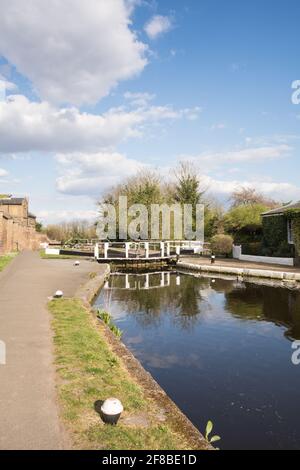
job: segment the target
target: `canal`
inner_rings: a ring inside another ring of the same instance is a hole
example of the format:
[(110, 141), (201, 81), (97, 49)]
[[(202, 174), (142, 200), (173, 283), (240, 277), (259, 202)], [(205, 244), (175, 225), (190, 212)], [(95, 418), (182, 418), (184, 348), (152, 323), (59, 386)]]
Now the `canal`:
[(300, 293), (286, 289), (263, 286), (231, 280), (204, 278), (186, 274), (170, 273), (156, 273), (149, 275), (112, 275), (95, 304), (107, 310), (112, 314), (115, 324), (124, 331), (122, 340), (200, 431), (204, 432), (208, 419), (214, 422), (214, 432), (220, 435), (222, 439), (218, 445), (221, 449), (300, 449), (300, 421), (298, 415), (300, 407), (300, 366), (292, 363), (292, 342), (300, 339)]

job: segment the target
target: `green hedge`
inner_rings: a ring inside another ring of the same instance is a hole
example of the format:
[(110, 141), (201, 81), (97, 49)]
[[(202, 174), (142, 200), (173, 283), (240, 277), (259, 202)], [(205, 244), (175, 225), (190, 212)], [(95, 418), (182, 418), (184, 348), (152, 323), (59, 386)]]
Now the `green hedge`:
[(287, 217), (292, 220), (292, 228), (294, 244), (295, 249), (296, 253), (295, 252), (296, 256), (300, 257), (300, 209), (291, 209), (286, 212), (286, 217)]
[(287, 233), (287, 216), (274, 216), (272, 217), (263, 217), (263, 240), (261, 254), (265, 256), (288, 257), (294, 257), (294, 250), (293, 245), (288, 244)]

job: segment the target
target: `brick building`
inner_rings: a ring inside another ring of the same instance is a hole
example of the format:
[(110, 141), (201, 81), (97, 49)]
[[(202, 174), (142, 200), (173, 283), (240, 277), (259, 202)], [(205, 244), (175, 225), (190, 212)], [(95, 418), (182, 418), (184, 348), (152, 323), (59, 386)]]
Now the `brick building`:
[(45, 236), (36, 232), (36, 217), (28, 211), (28, 199), (24, 198), (14, 198), (11, 196), (6, 195), (2, 196), (0, 194), (0, 254), (16, 251), (20, 251), (24, 249), (34, 250), (39, 248), (41, 242), (44, 241)]

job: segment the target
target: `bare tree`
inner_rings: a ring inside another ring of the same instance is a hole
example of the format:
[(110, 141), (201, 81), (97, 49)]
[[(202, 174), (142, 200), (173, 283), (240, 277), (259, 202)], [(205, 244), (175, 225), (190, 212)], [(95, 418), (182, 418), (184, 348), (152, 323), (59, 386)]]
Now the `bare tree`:
[(281, 204), (273, 200), (258, 192), (255, 188), (247, 187), (240, 187), (235, 190), (230, 198), (231, 206), (234, 208), (239, 206), (248, 205), (260, 204), (270, 208), (275, 208)]
[(84, 239), (88, 240), (91, 239), (96, 238), (96, 229), (95, 224), (85, 220), (74, 220), (67, 222), (62, 222), (58, 224), (54, 224), (48, 225), (45, 229), (46, 234), (50, 239), (65, 242), (72, 239)]

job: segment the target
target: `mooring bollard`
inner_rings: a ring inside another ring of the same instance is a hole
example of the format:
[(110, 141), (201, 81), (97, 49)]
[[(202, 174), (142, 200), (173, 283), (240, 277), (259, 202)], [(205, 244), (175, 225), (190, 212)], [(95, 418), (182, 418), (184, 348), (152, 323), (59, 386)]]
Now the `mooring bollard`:
[(58, 299), (63, 297), (63, 292), (59, 290), (57, 291), (56, 292), (54, 296), (54, 298)]
[(116, 425), (124, 409), (122, 404), (119, 399), (114, 398), (110, 398), (106, 400), (105, 400), (102, 406), (101, 407), (101, 417), (103, 421), (107, 424)]

